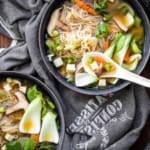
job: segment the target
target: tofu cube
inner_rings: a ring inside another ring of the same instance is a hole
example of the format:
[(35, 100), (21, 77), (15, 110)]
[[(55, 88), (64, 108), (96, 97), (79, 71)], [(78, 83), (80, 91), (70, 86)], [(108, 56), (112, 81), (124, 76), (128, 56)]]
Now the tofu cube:
[(90, 64), (90, 65), (93, 71), (94, 70), (95, 70), (99, 68), (99, 67), (96, 61), (94, 61), (94, 62)]
[(25, 94), (27, 90), (27, 86), (22, 86), (18, 89)]
[(127, 19), (126, 24), (127, 27), (131, 27), (134, 23), (134, 18), (132, 14), (131, 13), (127, 13), (126, 16), (126, 21)]
[(10, 84), (9, 83), (5, 83), (3, 86), (3, 87), (6, 91), (10, 91), (12, 88)]
[(54, 59), (53, 62), (56, 67), (59, 67), (63, 65), (63, 61), (61, 57), (58, 57)]
[(67, 72), (75, 72), (76, 69), (75, 64), (67, 64), (66, 69)]
[(102, 87), (102, 86), (106, 86), (107, 85), (106, 80), (107, 79), (101, 79), (100, 78), (99, 83), (98, 85)]
[(50, 54), (49, 53), (48, 58), (51, 63), (52, 60), (52, 56), (53, 58), (54, 54)]

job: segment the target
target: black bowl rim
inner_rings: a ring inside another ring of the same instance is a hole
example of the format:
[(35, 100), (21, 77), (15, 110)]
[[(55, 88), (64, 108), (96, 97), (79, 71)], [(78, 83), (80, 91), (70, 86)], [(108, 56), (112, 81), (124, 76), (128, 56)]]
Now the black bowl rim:
[(60, 137), (58, 145), (58, 148), (56, 149), (61, 150), (62, 145), (63, 143), (65, 131), (65, 125), (63, 111), (59, 101), (59, 99), (49, 87), (37, 78), (31, 75), (21, 73), (14, 71), (0, 71), (0, 78), (5, 77), (3, 78), (7, 77), (11, 77), (15, 78), (28, 80), (32, 82), (37, 84), (47, 95), (51, 97), (52, 101), (54, 102), (59, 115), (60, 125), (61, 123), (60, 128), (61, 126), (60, 130), (61, 130), (60, 134), (59, 138)]
[[(53, 69), (51, 64), (50, 63), (46, 61), (45, 56), (43, 50), (44, 49), (42, 45), (42, 39), (41, 34), (46, 15), (48, 15), (48, 12), (53, 4), (57, 2), (56, 0), (52, 0), (45, 8), (45, 10), (41, 19), (39, 31), (38, 37), (39, 43), (40, 52), (46, 69), (62, 84), (72, 90), (82, 94), (91, 95), (105, 95), (113, 93), (118, 91), (126, 87), (131, 83), (127, 81), (124, 81), (118, 85), (113, 85), (109, 87), (106, 88), (108, 89), (88, 89), (76, 87), (76, 86), (68, 82), (58, 73)], [(141, 18), (145, 21), (143, 23), (145, 30), (145, 38), (143, 51), (145, 51), (144, 59), (142, 59), (138, 67), (134, 72), (137, 74), (139, 74), (142, 72), (146, 65), (148, 61), (150, 54), (150, 29), (149, 31), (150, 22), (146, 13), (145, 12), (144, 8), (141, 5), (137, 0), (129, 1), (129, 3), (130, 3), (136, 7), (138, 11), (138, 14), (141, 14)], [(61, 2), (63, 1), (58, 1)]]

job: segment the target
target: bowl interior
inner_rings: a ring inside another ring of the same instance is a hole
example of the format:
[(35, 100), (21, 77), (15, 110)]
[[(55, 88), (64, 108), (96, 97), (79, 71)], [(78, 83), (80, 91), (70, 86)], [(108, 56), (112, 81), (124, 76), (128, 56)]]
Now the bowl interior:
[[(121, 80), (119, 80), (119, 82), (117, 84), (108, 86), (103, 88), (97, 88), (99, 89), (93, 88), (94, 89), (90, 88), (91, 89), (85, 88), (79, 88), (74, 85), (71, 83), (67, 82), (63, 76), (58, 73), (57, 69), (50, 63), (47, 57), (47, 50), (45, 44), (46, 34), (47, 30), (47, 26), (51, 15), (53, 11), (61, 5), (64, 1), (60, 0), (54, 0), (53, 2), (49, 4), (45, 10), (45, 11), (42, 18), (39, 31), (39, 42), (40, 52), (42, 56), (43, 61), (46, 67), (51, 74), (61, 83), (72, 90), (83, 94), (94, 95), (103, 95), (112, 93), (117, 91), (129, 85), (129, 82)], [(149, 45), (150, 39), (150, 35), (149, 24), (150, 26), (149, 20), (143, 8), (139, 3), (137, 0), (133, 0), (131, 1), (127, 0), (127, 2), (131, 4), (135, 11), (140, 17), (142, 19), (142, 23), (144, 27), (145, 36), (144, 41), (144, 45), (142, 53), (142, 59), (139, 64), (137, 68), (134, 72), (138, 74), (140, 74), (144, 68), (148, 60), (150, 53), (150, 43)]]
[(11, 71), (7, 72), (9, 71), (5, 72), (4, 70), (4, 72), (0, 72), (0, 76), (1, 80), (3, 78), (9, 77), (23, 80), (26, 80), (32, 83), (37, 85), (43, 92), (44, 93), (51, 98), (51, 99), (55, 105), (56, 107), (56, 111), (58, 114), (58, 119), (60, 123), (59, 134), (60, 132), (59, 137), (60, 135), (59, 143), (56, 147), (58, 148), (56, 149), (61, 149), (62, 144), (63, 142), (65, 129), (63, 112), (61, 108), (61, 104), (60, 106), (58, 99), (50, 89), (44, 84), (39, 80), (36, 78), (35, 77), (23, 74)]

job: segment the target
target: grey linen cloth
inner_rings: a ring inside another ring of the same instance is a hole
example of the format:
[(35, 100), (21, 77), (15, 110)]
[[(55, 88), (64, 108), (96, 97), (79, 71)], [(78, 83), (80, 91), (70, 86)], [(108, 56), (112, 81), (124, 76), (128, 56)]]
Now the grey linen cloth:
[(79, 94), (68, 89), (63, 86), (55, 81), (43, 64), (41, 56), (39, 51), (38, 40), (38, 33), (40, 20), (44, 10), (47, 5), (53, 1), (51, 0), (24, 0), (0, 0), (0, 32), (11, 38), (16, 41), (15, 45), (11, 47), (6, 49), (2, 49), (0, 55), (0, 70), (15, 70), (27, 74), (31, 74), (39, 78), (48, 85), (50, 89), (52, 89), (59, 99), (61, 98), (60, 102), (64, 111), (66, 124), (66, 131), (63, 146), (59, 149), (66, 150), (129, 150), (130, 148), (138, 138), (142, 129), (147, 121), (150, 109), (150, 103), (149, 98), (144, 88), (136, 85), (131, 85), (124, 89), (111, 95), (91, 96)]

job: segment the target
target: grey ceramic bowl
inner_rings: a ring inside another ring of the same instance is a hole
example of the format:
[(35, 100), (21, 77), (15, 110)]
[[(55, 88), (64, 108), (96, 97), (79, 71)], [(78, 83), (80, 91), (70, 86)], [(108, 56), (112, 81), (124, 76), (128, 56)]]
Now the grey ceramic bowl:
[(38, 85), (39, 88), (51, 98), (56, 107), (56, 111), (57, 111), (60, 124), (59, 134), (60, 132), (59, 139), (59, 144), (56, 145), (56, 149), (59, 150), (63, 149), (62, 148), (63, 140), (64, 140), (65, 128), (64, 117), (62, 109), (60, 104), (59, 101), (58, 97), (55, 96), (54, 92), (49, 89), (45, 84), (36, 78), (32, 76), (12, 71), (1, 71), (0, 74), (0, 79), (8, 77), (15, 78), (23, 80), (25, 80), (29, 81), (34, 84)]
[[(47, 49), (45, 45), (45, 36), (47, 31), (46, 31), (48, 23), (48, 22), (53, 11), (61, 5), (64, 1), (62, 0), (52, 0), (49, 5), (45, 8), (45, 12), (43, 14), (40, 25), (39, 34), (39, 40), (40, 52), (42, 56), (43, 62), (45, 64), (45, 68), (62, 84), (70, 89), (83, 94), (94, 95), (104, 95), (112, 93), (120, 90), (124, 88), (130, 84), (130, 83), (126, 81), (120, 80), (117, 84), (109, 86), (102, 88), (97, 89), (87, 88), (79, 88), (74, 85), (74, 84), (67, 82), (65, 78), (60, 74), (58, 72), (56, 68), (48, 61), (47, 54)], [(150, 23), (148, 17), (145, 12), (143, 8), (140, 3), (136, 0), (129, 0), (126, 2), (130, 3), (136, 12), (140, 17), (142, 20), (142, 21), (144, 28), (145, 33), (144, 46), (142, 55), (143, 55), (142, 59), (139, 64), (137, 68), (134, 72), (137, 74), (139, 74), (142, 72), (148, 61), (150, 53)]]

